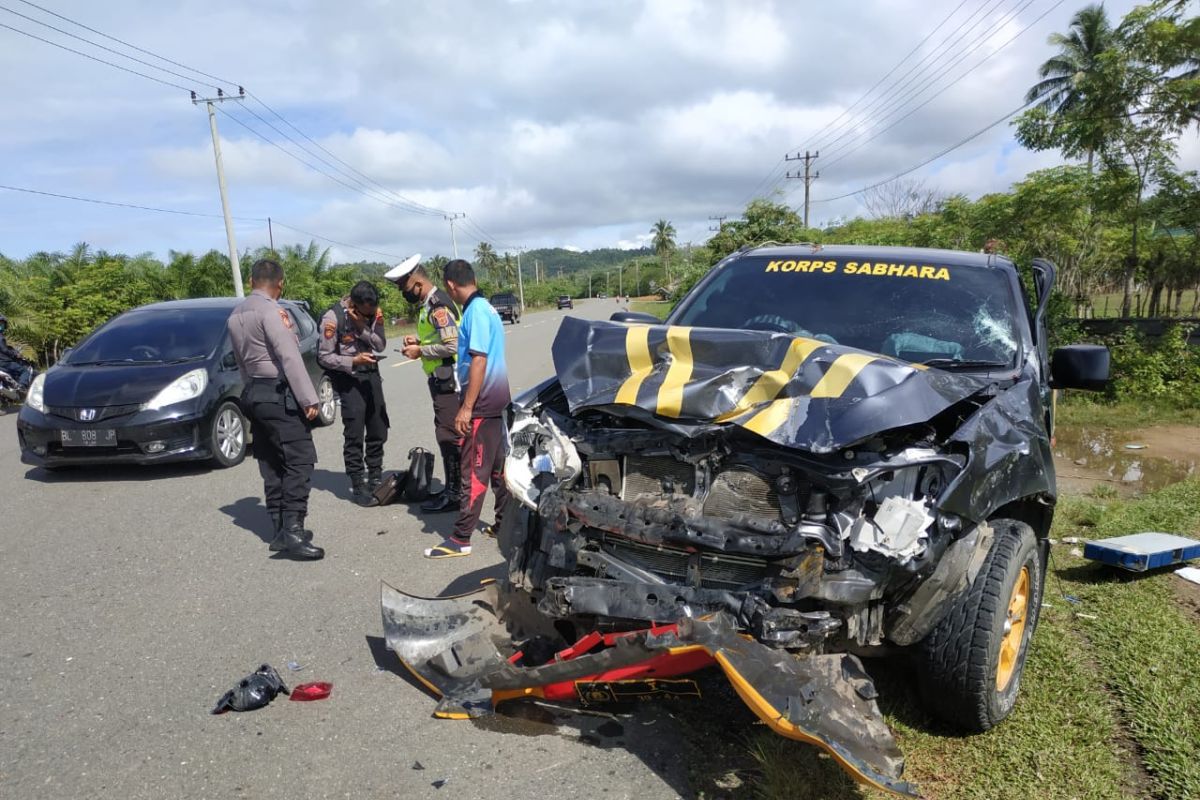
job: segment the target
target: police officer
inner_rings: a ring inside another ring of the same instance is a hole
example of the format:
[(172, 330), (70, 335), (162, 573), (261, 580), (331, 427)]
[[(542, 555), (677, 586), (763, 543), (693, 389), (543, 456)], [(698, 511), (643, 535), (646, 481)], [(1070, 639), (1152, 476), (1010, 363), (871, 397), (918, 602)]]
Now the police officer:
[(408, 302), (420, 305), (417, 323), (417, 335), (405, 336), (403, 352), (406, 357), (420, 360), (425, 373), (434, 411), (435, 436), (441, 455), (445, 477), (443, 490), (420, 506), (423, 513), (440, 513), (458, 510), (461, 490), (460, 461), (460, 438), (454, 426), (454, 420), (459, 408), (456, 362), (460, 313), (457, 307), (445, 292), (435, 287), (428, 274), (418, 263), (420, 256), (407, 259), (384, 276), (395, 282)]
[(245, 386), (242, 395), (242, 407), (250, 413), (254, 451), (264, 482), (265, 504), (274, 524), (275, 536), (269, 547), (303, 559), (321, 559), (325, 551), (311, 543), (312, 533), (304, 528), (311, 477), (317, 458), (310, 427), (318, 412), (318, 396), (303, 362), (291, 316), (278, 302), (284, 283), (283, 268), (275, 261), (261, 258), (251, 269), (252, 294), (234, 309), (227, 323), (235, 355)]
[(322, 335), (318, 352), (318, 362), (325, 368), (340, 399), (344, 433), (344, 466), (351, 483), (353, 499), (362, 506), (374, 503), (372, 493), (382, 480), (382, 466), (389, 425), (379, 368), (373, 353), (382, 350), (386, 344), (383, 316), (378, 307), (378, 289), (368, 281), (360, 281), (352, 289), (349, 295), (331, 307), (321, 318)]

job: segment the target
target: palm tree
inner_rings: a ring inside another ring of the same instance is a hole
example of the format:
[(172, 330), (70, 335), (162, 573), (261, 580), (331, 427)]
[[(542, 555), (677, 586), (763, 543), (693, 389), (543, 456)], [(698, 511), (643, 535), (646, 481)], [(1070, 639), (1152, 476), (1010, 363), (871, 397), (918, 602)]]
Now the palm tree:
[(669, 287), (670, 284), (670, 254), (675, 248), (675, 241), (676, 231), (671, 223), (664, 219), (659, 219), (649, 232), (653, 235), (652, 246), (662, 262), (664, 270), (664, 280)]
[[(1092, 4), (1078, 11), (1072, 19), (1067, 34), (1055, 33), (1049, 37), (1049, 43), (1059, 47), (1059, 52), (1041, 65), (1038, 71), (1040, 81), (1027, 92), (1026, 101), (1037, 104), (1049, 113), (1056, 127), (1077, 111), (1094, 111), (1098, 117), (1105, 98), (1097, 97), (1096, 87), (1088, 85), (1087, 80), (1096, 71), (1103, 54), (1114, 46), (1116, 38), (1103, 4)], [(1089, 175), (1092, 171), (1095, 152), (1100, 144), (1100, 125), (1085, 126), (1080, 143), (1086, 151)]]
[(487, 242), (480, 242), (475, 249), (476, 269), (481, 275), (491, 275), (491, 271), (498, 265), (498, 257), (491, 243)]

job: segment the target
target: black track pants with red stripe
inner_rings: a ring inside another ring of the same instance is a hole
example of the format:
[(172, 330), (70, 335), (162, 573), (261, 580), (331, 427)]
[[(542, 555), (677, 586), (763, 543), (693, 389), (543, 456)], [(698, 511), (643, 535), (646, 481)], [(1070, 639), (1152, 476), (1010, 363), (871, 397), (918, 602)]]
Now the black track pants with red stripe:
[(454, 527), (453, 538), (463, 543), (468, 543), (479, 522), (483, 507), (484, 499), (489, 483), (494, 496), (495, 526), (498, 530), (503, 511), (509, 495), (504, 479), (503, 470), (506, 453), (504, 419), (496, 418), (475, 418), (471, 420), (471, 428), (461, 444), (461, 465), (463, 485), (459, 514)]

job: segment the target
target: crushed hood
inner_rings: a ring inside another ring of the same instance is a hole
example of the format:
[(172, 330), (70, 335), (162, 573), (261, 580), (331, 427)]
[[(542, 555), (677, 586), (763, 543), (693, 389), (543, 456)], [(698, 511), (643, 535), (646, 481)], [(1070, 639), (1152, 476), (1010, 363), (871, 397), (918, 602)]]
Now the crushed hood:
[(788, 334), (739, 330), (622, 324), (565, 318), (552, 345), (554, 366), (572, 414), (590, 408), (660, 423), (726, 423), (736, 425), (778, 444), (817, 453), (829, 452), (854, 444), (883, 431), (927, 421), (950, 406), (974, 394), (987, 384), (982, 378), (921, 367), (875, 353)]

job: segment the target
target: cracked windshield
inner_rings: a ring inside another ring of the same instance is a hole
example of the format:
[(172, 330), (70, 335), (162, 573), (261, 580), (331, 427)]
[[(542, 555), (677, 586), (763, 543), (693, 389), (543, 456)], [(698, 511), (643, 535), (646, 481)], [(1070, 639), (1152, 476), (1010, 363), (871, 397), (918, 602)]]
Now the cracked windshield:
[(1019, 345), (1012, 321), (1018, 312), (1009, 280), (998, 270), (931, 263), (868, 262), (822, 258), (819, 251), (806, 260), (775, 258), (743, 258), (728, 266), (684, 302), (673, 322), (680, 325), (755, 330), (790, 334), (853, 347), (909, 361), (947, 366), (1011, 366)]

